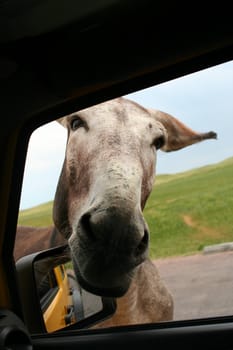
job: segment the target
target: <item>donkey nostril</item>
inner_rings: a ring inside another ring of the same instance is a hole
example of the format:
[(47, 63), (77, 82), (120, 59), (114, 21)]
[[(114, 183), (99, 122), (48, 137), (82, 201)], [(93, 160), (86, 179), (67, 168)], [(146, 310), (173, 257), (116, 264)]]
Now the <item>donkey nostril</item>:
[(137, 247), (136, 250), (136, 255), (140, 255), (144, 253), (147, 250), (149, 241), (149, 234), (147, 230), (145, 230), (144, 233), (143, 237), (141, 241)]
[(84, 214), (81, 219), (80, 223), (83, 230), (86, 235), (93, 240), (97, 239), (96, 238), (91, 226), (90, 220), (91, 216), (90, 214)]

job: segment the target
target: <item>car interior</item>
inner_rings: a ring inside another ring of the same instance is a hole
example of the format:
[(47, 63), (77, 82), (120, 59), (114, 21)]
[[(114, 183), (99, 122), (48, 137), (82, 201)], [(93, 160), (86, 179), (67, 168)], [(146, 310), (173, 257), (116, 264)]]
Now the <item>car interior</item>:
[[(96, 329), (88, 326), (98, 323), (98, 317), (108, 317), (115, 312), (115, 299), (103, 299), (104, 310), (80, 323), (80, 328), (72, 325), (60, 331), (48, 332), (44, 329), (42, 317), (37, 304), (38, 300), (33, 285), (35, 278), (32, 264), (40, 257), (36, 255), (24, 260), (24, 265), (17, 266), (13, 255), (22, 188), (29, 142), (32, 133), (38, 128), (63, 116), (114, 98), (126, 95), (233, 60), (233, 29), (230, 3), (212, 3), (207, 7), (196, 2), (186, 3), (147, 0), (143, 1), (117, 0), (56, 1), (28, 0), (0, 2), (0, 44), (1, 136), (0, 208), (1, 212), (0, 227), (0, 349), (97, 349), (142, 346), (148, 349), (163, 349), (175, 347), (182, 349), (233, 349), (233, 315), (228, 315), (146, 324), (142, 324)], [(18, 283), (19, 271), (23, 270), (23, 283)], [(52, 258), (56, 251), (51, 251), (44, 256)], [(21, 296), (29, 285), (26, 297)]]

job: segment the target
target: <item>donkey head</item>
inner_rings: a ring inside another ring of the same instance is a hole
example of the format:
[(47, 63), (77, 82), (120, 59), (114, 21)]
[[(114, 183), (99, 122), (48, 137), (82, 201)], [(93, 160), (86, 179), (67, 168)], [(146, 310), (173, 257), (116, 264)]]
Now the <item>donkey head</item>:
[(159, 111), (146, 109), (132, 101), (123, 98), (119, 98), (79, 111), (58, 120), (68, 131), (66, 154), (54, 201), (54, 222), (56, 227), (68, 240), (77, 276), (82, 286), (93, 293), (109, 296), (121, 296), (127, 291), (135, 270), (148, 257), (149, 231), (142, 212), (153, 185), (155, 174), (156, 154), (159, 149), (166, 151), (173, 151), (209, 138), (216, 138), (216, 134), (212, 132), (206, 133), (198, 133), (188, 128), (175, 118), (165, 113)]

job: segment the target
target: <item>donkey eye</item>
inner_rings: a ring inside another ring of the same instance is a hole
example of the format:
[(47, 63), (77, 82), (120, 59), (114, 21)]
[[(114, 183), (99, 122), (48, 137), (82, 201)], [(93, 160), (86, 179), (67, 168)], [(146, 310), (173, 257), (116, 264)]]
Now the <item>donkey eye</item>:
[(71, 124), (69, 125), (71, 125), (71, 129), (74, 131), (79, 128), (83, 126), (84, 126), (84, 122), (81, 118), (77, 117), (71, 120)]
[(165, 137), (162, 135), (160, 136), (154, 140), (154, 143), (153, 143), (156, 149), (157, 150), (158, 150), (164, 146), (165, 142)]

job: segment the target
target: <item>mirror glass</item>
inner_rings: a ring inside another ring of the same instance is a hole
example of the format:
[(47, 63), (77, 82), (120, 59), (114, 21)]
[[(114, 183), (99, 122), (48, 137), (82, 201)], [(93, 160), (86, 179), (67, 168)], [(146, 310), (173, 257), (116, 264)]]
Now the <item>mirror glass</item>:
[(44, 257), (44, 258), (34, 262), (34, 272), (37, 292), (39, 297), (41, 310), (47, 332), (52, 332), (77, 323), (82, 320), (86, 319), (99, 312), (103, 309), (103, 305), (102, 298), (96, 295), (92, 294), (81, 288), (76, 278), (71, 260), (63, 257), (56, 258), (52, 257)]

